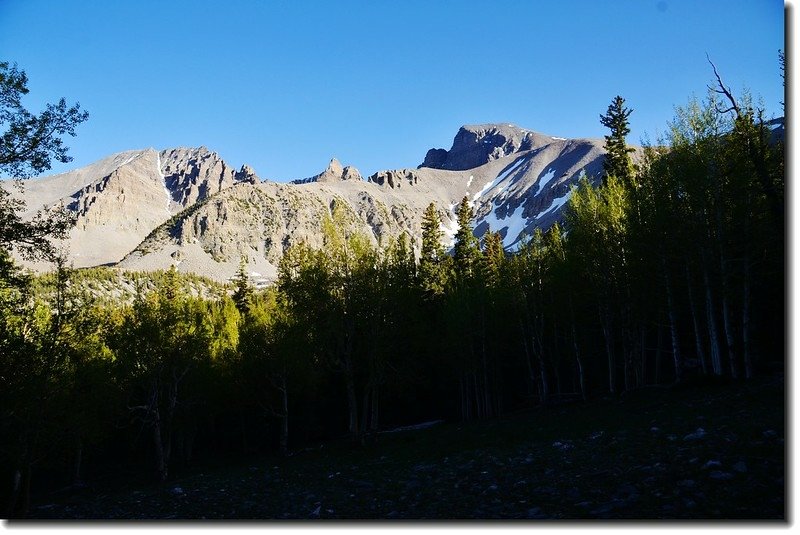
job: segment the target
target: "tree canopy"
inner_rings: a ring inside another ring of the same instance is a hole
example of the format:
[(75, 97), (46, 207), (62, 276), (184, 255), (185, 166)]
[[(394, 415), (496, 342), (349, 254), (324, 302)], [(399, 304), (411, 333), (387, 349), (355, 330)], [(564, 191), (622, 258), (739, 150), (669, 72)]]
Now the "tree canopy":
[[(29, 92), (27, 74), (15, 64), (0, 62), (0, 165), (0, 178), (13, 179), (16, 187), (21, 187), (20, 181), (39, 174), (51, 168), (52, 160), (64, 163), (72, 161), (62, 137), (75, 135), (77, 126), (88, 119), (88, 113), (77, 104), (69, 106), (62, 97), (57, 104), (47, 104), (45, 110), (38, 114), (31, 113), (23, 106), (22, 97)], [(12, 247), (16, 247), (25, 255), (34, 258), (52, 258), (54, 251), (47, 237), (64, 237), (72, 223), (70, 215), (56, 207), (46, 212), (41, 211), (31, 220), (23, 220), (21, 214), (25, 208), (24, 201), (14, 197), (5, 184), (0, 190), (0, 248), (7, 253)], [(0, 263), (8, 261), (4, 253), (0, 252)]]

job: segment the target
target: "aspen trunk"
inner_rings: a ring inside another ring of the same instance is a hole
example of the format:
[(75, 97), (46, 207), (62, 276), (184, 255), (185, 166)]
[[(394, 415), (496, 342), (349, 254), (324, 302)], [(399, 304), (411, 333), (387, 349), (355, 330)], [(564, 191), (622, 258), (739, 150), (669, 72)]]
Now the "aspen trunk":
[(459, 388), (460, 400), (461, 416), (462, 421), (468, 421), (468, 416), (466, 404), (466, 387), (464, 379), (464, 374), (461, 374), (459, 378)]
[(659, 310), (658, 319), (659, 317), (659, 322), (657, 326), (657, 344), (655, 357), (654, 372), (654, 384), (659, 386), (660, 382), (660, 373), (662, 361), (663, 345), (663, 327), (660, 322), (661, 315)]
[(703, 275), (705, 290), (707, 325), (709, 337), (712, 369), (713, 374), (718, 376), (722, 374), (722, 368), (721, 357), (717, 324), (712, 291), (706, 258), (706, 254), (704, 252)]
[(608, 370), (609, 392), (613, 394), (617, 393), (616, 378), (616, 365), (613, 347), (613, 341), (612, 322), (609, 313), (601, 313), (601, 324), (603, 332), (608, 363)]
[[(745, 250), (743, 257), (743, 282), (742, 311), (742, 347), (745, 379), (750, 379), (753, 374), (751, 339), (751, 320), (750, 316), (751, 298), (751, 270), (749, 254), (749, 233), (750, 229), (749, 218), (745, 216), (744, 223), (743, 238)], [(747, 211), (749, 214), (750, 202), (750, 197), (748, 193), (746, 200)]]
[(22, 483), (22, 470), (18, 467), (14, 471), (12, 482), (12, 488), (7, 507), (5, 518), (17, 518), (17, 504), (20, 498)]
[(475, 414), (476, 418), (482, 418), (484, 414), (483, 400), (480, 391), (476, 372), (474, 371), (470, 374), (470, 378), (472, 387), (472, 394), (474, 399), (475, 405)]
[(288, 391), (286, 381), (285, 371), (282, 377), (281, 390), (282, 410), (279, 443), (280, 452), (285, 455), (288, 451), (289, 423)]
[(744, 263), (743, 294), (742, 315), (742, 335), (743, 349), (744, 371), (746, 380), (752, 378), (753, 374), (752, 349), (751, 346), (751, 316), (750, 312), (751, 304), (751, 294), (750, 271), (749, 258), (745, 254)]
[(542, 340), (543, 336), (543, 329), (542, 320), (537, 314), (534, 318), (531, 333), (531, 346), (537, 361), (537, 365), (539, 373), (540, 387), (540, 395), (541, 403), (544, 404), (549, 400), (550, 394), (550, 386), (546, 371), (544, 359), (544, 349)]
[(647, 332), (646, 328), (643, 324), (640, 328), (640, 365), (638, 369), (637, 380), (637, 386), (641, 387), (646, 384), (647, 360), (646, 344), (647, 340)]
[(83, 451), (83, 442), (79, 436), (76, 441), (75, 448), (75, 454), (73, 464), (73, 485), (77, 487), (82, 485), (82, 476), (81, 478)]
[(575, 322), (575, 317), (573, 304), (571, 295), (569, 300), (570, 312), (570, 328), (574, 354), (576, 359), (579, 383), (581, 394), (583, 401), (587, 401), (587, 394), (585, 380), (585, 373), (577, 337)]
[(362, 397), (362, 407), (359, 433), (360, 441), (363, 444), (369, 425), (369, 419), (370, 409), (369, 405), (371, 397), (371, 387), (368, 385), (364, 390)]
[(537, 383), (533, 366), (531, 352), (528, 345), (528, 336), (525, 330), (524, 325), (521, 318), (519, 319), (519, 323), (522, 335), (522, 340), (525, 357), (525, 361), (527, 368), (532, 390), (537, 389)]
[(352, 440), (357, 441), (359, 432), (358, 411), (358, 404), (354, 377), (353, 376), (352, 366), (349, 357), (346, 359), (345, 370), (346, 393), (347, 397), (349, 418), (348, 429)]
[(193, 456), (193, 448), (194, 442), (197, 432), (197, 427), (196, 423), (192, 423), (188, 431), (184, 435), (184, 444), (183, 457), (184, 463), (187, 467), (191, 463)]
[(734, 379), (738, 377), (738, 367), (736, 362), (736, 358), (734, 344), (734, 337), (730, 303), (729, 272), (725, 251), (725, 229), (723, 220), (722, 197), (721, 187), (715, 173), (711, 174), (715, 178), (714, 183), (715, 208), (716, 240), (718, 248), (718, 256), (720, 272), (721, 288), (721, 300), (723, 320), (723, 327), (726, 346), (725, 348), (731, 375)]
[(167, 479), (168, 473), (168, 466), (162, 440), (161, 427), (161, 423), (158, 416), (158, 412), (156, 409), (156, 418), (152, 428), (155, 451), (156, 459), (156, 467), (159, 480), (163, 482)]
[(33, 467), (31, 463), (27, 463), (23, 469), (22, 478), (22, 485), (20, 491), (20, 500), (18, 510), (18, 514), (20, 518), (26, 518), (29, 511), (31, 499), (31, 491), (32, 469)]
[(700, 361), (703, 375), (708, 375), (708, 366), (707, 357), (703, 345), (700, 325), (699, 320), (699, 315), (696, 308), (696, 303), (689, 265), (687, 260), (685, 268), (690, 311), (692, 319), (694, 333), (696, 353)]
[(244, 413), (240, 412), (239, 415), (239, 424), (241, 436), (241, 445), (243, 454), (247, 454), (249, 450), (249, 444), (247, 430), (247, 426), (245, 420)]
[(733, 322), (731, 307), (729, 295), (728, 270), (724, 258), (720, 257), (722, 284), (722, 298), (723, 324), (725, 335), (726, 347), (731, 375), (734, 379), (738, 378), (738, 369), (737, 358), (734, 346), (735, 342)]
[(369, 431), (373, 433), (377, 432), (379, 424), (379, 405), (380, 399), (379, 392), (378, 388), (373, 388), (372, 393), (371, 406)]
[(29, 462), (25, 461), (15, 469), (12, 482), (12, 492), (9, 501), (5, 518), (12, 519), (21, 519), (26, 517), (30, 506), (30, 491), (32, 466)]
[(683, 364), (680, 349), (677, 321), (677, 315), (672, 286), (665, 258), (662, 256), (661, 260), (667, 298), (668, 316), (669, 316), (672, 347), (673, 361), (675, 373), (675, 383), (682, 381), (682, 372)]

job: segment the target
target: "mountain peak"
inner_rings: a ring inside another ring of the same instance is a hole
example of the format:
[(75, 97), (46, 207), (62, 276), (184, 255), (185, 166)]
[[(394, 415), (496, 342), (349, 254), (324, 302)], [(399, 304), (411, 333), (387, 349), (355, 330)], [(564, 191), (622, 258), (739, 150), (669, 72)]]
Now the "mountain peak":
[(342, 165), (337, 158), (333, 157), (330, 161), (328, 166), (325, 172), (328, 172), (340, 176), (343, 170), (343, 166)]
[(334, 182), (352, 180), (363, 180), (359, 170), (352, 166), (343, 166), (338, 159), (334, 157), (330, 161), (326, 169), (321, 173), (309, 178), (295, 180), (291, 182), (295, 184), (300, 184), (316, 182)]
[(516, 152), (527, 150), (552, 142), (553, 138), (525, 129), (509, 123), (491, 123), (487, 124), (464, 125), (459, 130), (454, 139), (453, 144), (450, 150), (432, 148), (428, 151), (423, 162), (419, 167), (425, 167), (449, 170), (465, 170), (474, 168), (489, 162), (509, 155)]

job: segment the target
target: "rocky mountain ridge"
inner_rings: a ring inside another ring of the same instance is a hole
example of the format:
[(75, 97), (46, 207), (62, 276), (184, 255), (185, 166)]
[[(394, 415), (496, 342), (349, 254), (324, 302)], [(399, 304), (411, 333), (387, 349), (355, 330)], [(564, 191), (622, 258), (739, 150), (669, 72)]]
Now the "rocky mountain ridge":
[(132, 250), (153, 230), (186, 208), (204, 200), (237, 183), (255, 184), (260, 181), (251, 168), (244, 166), (237, 171), (226, 164), (218, 155), (204, 147), (196, 148), (180, 148), (158, 151), (151, 149), (128, 151), (114, 155), (72, 172), (26, 181), (23, 195), (30, 217), (40, 208), (65, 207), (76, 219), (68, 240), (61, 244), (76, 267), (85, 267), (116, 263)]
[(310, 178), (286, 183), (260, 180), (248, 165), (236, 170), (207, 148), (126, 151), (69, 173), (27, 181), (24, 197), (31, 212), (43, 206), (64, 206), (75, 215), (77, 224), (64, 244), (75, 267), (110, 265), (133, 270), (154, 270), (176, 265), (179, 270), (227, 281), (235, 272), (242, 256), (247, 259), (253, 279), (263, 284), (275, 279), (279, 259), (291, 245), (300, 241), (322, 247), (321, 222), (337, 203), (348, 209), (352, 228), (362, 231), (378, 244), (405, 232), (419, 245), (422, 213), (431, 201), (438, 207), (447, 244), (451, 245), (457, 226), (454, 209), (465, 195), (474, 204), (476, 236), (481, 236), (489, 229), (501, 231), (505, 248), (515, 250), (536, 227), (547, 228), (560, 217), (572, 187), (582, 175), (599, 176), (605, 152), (601, 140), (563, 138), (548, 136), (508, 124), (464, 126), (457, 132), (450, 150), (430, 149), (419, 167), (380, 171), (365, 179), (353, 166), (343, 166), (335, 157), (324, 171)]
[(363, 180), (359, 170), (352, 166), (343, 166), (336, 158), (332, 158), (328, 166), (323, 172), (308, 178), (292, 180), (291, 184), (303, 184), (315, 182), (332, 182), (340, 180)]

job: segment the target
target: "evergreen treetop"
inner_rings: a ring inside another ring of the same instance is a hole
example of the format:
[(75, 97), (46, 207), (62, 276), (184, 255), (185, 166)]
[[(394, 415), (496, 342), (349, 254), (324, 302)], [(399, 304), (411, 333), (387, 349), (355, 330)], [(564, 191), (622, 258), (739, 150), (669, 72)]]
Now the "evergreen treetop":
[(459, 275), (466, 276), (473, 275), (478, 261), (480, 257), (479, 243), (473, 232), (472, 222), (474, 214), (468, 198), (465, 196), (459, 205), (456, 212), (458, 223), (458, 229), (455, 236), (454, 255), (455, 266)]
[(237, 308), (241, 314), (245, 314), (249, 309), (253, 291), (252, 289), (247, 271), (247, 262), (246, 257), (242, 255), (238, 269), (233, 281), (235, 288), (232, 298)]
[(604, 136), (607, 153), (603, 166), (604, 172), (604, 181), (610, 176), (615, 176), (627, 185), (631, 185), (634, 177), (634, 165), (629, 154), (635, 150), (627, 146), (626, 137), (630, 132), (628, 118), (633, 110), (625, 106), (625, 99), (620, 96), (616, 96), (608, 108), (606, 114), (600, 116), (601, 124), (611, 130), (610, 135)]
[(446, 270), (444, 264), (446, 257), (442, 241), (443, 234), (439, 216), (435, 203), (431, 202), (425, 210), (422, 221), (422, 245), (419, 264), (419, 281), (422, 289), (426, 294), (440, 295), (444, 292), (446, 281)]

